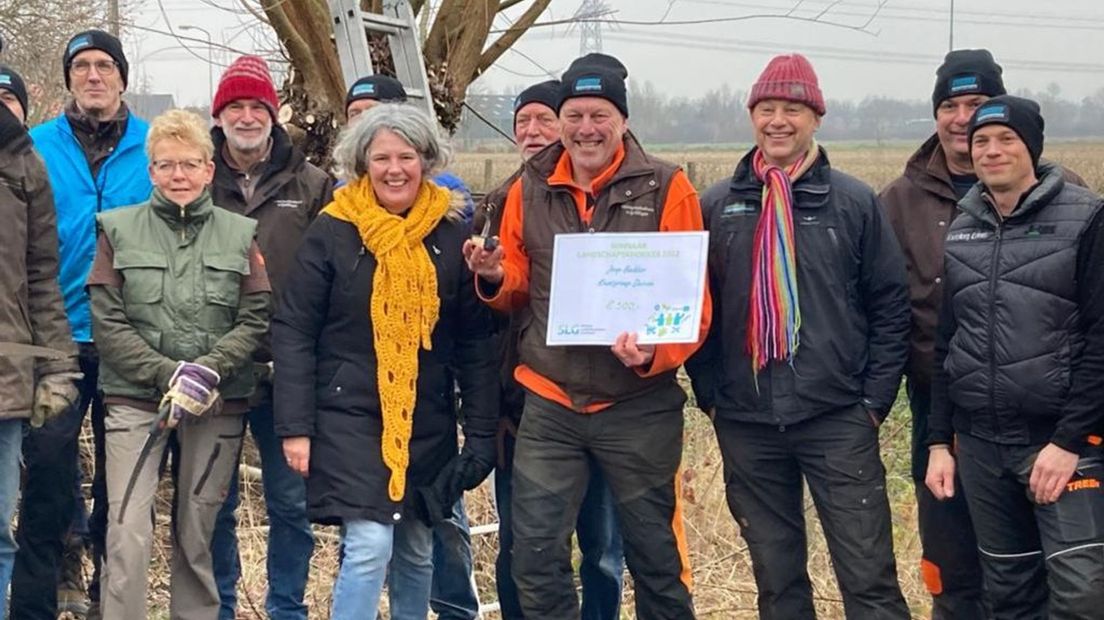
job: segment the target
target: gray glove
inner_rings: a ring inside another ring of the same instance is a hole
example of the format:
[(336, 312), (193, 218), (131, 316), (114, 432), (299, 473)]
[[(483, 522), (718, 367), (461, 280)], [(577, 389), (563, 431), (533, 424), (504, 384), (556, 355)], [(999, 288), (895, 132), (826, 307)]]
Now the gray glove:
[(39, 378), (36, 385), (30, 423), (33, 428), (40, 428), (48, 421), (60, 415), (70, 408), (76, 405), (79, 400), (79, 389), (77, 383), (83, 379), (84, 375), (80, 372), (62, 372), (43, 375)]

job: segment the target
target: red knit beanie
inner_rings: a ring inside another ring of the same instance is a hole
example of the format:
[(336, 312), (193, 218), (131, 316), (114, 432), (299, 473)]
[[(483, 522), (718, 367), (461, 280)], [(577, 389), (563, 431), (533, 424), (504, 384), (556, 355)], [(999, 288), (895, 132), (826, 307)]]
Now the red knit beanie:
[(277, 115), (278, 99), (266, 62), (258, 56), (245, 55), (236, 59), (223, 73), (213, 100), (211, 112), (213, 117), (217, 117), (225, 106), (236, 100), (245, 99), (257, 99), (267, 107), (275, 120)]
[(770, 61), (751, 89), (747, 108), (752, 109), (760, 101), (771, 99), (778, 99), (805, 104), (814, 110), (818, 115), (823, 116), (826, 111), (824, 99), (818, 84), (818, 78), (811, 64), (802, 54), (778, 55)]

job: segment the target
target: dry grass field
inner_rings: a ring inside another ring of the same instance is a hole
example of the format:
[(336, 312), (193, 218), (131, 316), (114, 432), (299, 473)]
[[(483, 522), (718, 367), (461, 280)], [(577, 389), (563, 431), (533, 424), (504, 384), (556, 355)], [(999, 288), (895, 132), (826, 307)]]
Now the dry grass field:
[[(725, 503), (720, 459), (710, 423), (690, 402), (686, 410), (685, 448), (682, 473), (686, 528), (690, 545), (698, 616), (704, 620), (755, 618), (755, 587), (748, 553)], [(920, 552), (912, 483), (909, 476), (910, 414), (902, 396), (881, 432), (893, 518), (899, 579), (915, 618), (927, 618), (929, 603), (917, 570)], [(266, 519), (259, 481), (245, 475), (242, 487), (243, 506), (239, 511), (243, 578), (239, 586), (239, 619), (264, 619)], [(844, 144), (827, 145), (833, 165), (879, 188), (898, 175), (915, 145), (878, 147)], [(842, 605), (814, 508), (808, 503), (810, 571), (820, 618), (843, 618)], [(320, 528), (307, 597), (313, 619), (326, 619), (337, 562), (337, 540), (334, 528)], [(1060, 143), (1049, 146), (1045, 156), (1062, 163), (1081, 174), (1095, 191), (1104, 191), (1104, 143)], [(156, 517), (160, 540), (150, 572), (150, 618), (167, 618), (169, 493), (164, 488)], [(693, 166), (693, 179), (700, 188), (728, 175), (743, 151), (665, 151), (659, 155), (669, 160)], [(479, 191), (486, 191), (485, 177), (495, 182), (507, 176), (517, 164), (510, 154), (460, 154), (452, 169)], [(474, 544), (476, 578), (483, 602), (494, 602), (493, 560), (497, 542), (494, 533), (477, 537)], [(486, 484), (467, 498), (472, 524), (492, 523), (495, 519)], [(633, 618), (631, 579), (627, 579), (622, 618)], [(256, 452), (247, 444), (246, 464), (256, 464)], [(497, 620), (498, 614), (490, 611), (484, 618)]]

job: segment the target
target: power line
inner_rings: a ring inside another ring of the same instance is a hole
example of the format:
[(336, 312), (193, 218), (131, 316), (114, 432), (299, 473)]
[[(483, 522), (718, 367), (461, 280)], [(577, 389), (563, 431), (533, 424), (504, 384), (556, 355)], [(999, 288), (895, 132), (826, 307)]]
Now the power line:
[[(956, 9), (954, 13), (956, 22), (996, 26), (1081, 30), (1096, 30), (1100, 28), (1091, 24), (1104, 24), (1104, 18), (1068, 18), (1056, 16), (1052, 14), (1005, 14), (996, 19), (992, 13)], [(947, 10), (916, 6), (887, 5), (877, 17), (884, 19), (899, 21), (947, 22), (949, 14)], [(782, 11), (786, 9), (775, 5), (758, 3), (717, 0), (683, 0), (690, 3), (754, 10), (767, 10)], [(825, 14), (832, 16), (844, 16), (869, 17), (869, 12), (853, 8), (833, 7)], [(1009, 21), (1012, 18), (1026, 21)]]
[[(621, 41), (669, 47), (673, 46), (714, 51), (765, 53), (782, 53), (794, 51), (795, 47), (800, 51), (815, 52), (817, 57), (832, 58), (846, 60), (884, 63), (888, 61), (896, 63), (936, 66), (942, 60), (940, 56), (910, 53), (812, 45), (795, 45), (766, 41), (741, 40), (737, 42), (731, 39), (696, 35), (691, 39), (681, 35), (641, 30), (626, 30), (624, 38), (610, 32), (606, 35)], [(1028, 60), (1001, 58), (1001, 65), (1031, 71), (1049, 71), (1079, 73), (1104, 73), (1104, 64)]]

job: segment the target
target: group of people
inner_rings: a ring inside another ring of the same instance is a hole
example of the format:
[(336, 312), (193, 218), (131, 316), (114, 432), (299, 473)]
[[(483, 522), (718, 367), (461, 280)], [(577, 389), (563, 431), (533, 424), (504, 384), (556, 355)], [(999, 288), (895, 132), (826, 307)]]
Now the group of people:
[[(757, 143), (726, 178), (699, 195), (681, 168), (650, 155), (628, 125), (627, 68), (608, 54), (583, 55), (559, 79), (535, 84), (516, 97), (513, 120), (520, 168), (475, 206), (462, 181), (446, 171), (451, 154), (433, 119), (406, 101), (403, 85), (384, 75), (365, 76), (350, 86), (332, 175), (310, 164), (276, 120), (279, 100), (264, 60), (241, 56), (222, 74), (208, 120), (174, 109), (146, 123), (125, 106), (128, 63), (118, 38), (96, 29), (74, 35), (62, 58), (70, 100), (60, 117), (26, 130), (27, 88), (12, 67), (0, 68), (0, 207), (13, 225), (0, 230), (0, 518), (13, 522), (25, 468), (17, 531), (0, 532), (0, 584), (12, 593), (0, 599), (0, 617), (52, 620), (63, 609), (110, 620), (146, 618), (155, 493), (169, 452), (173, 483), (171, 618), (231, 620), (240, 568), (235, 534), (239, 460), (247, 427), (258, 446), (269, 525), (267, 613), (275, 620), (303, 619), (314, 523), (341, 526), (341, 561), (332, 594), (333, 619), (374, 618), (386, 583), (392, 619), (477, 617), (464, 495), (493, 473), (500, 534), (495, 581), (504, 619), (618, 619), (624, 567), (633, 577), (636, 618), (686, 620), (696, 613), (679, 486), (686, 394), (675, 375), (684, 366), (721, 447), (727, 501), (752, 558), (760, 618), (815, 618), (807, 561), (804, 485), (817, 507), (848, 618), (910, 618), (898, 581), (879, 432), (905, 377), (913, 419), (913, 466), (926, 582), (936, 618), (1093, 618), (1104, 605), (1104, 439), (1104, 202), (1073, 173), (1043, 159), (1044, 123), (1037, 103), (1006, 94), (1001, 68), (986, 50), (953, 50), (938, 69), (932, 99), (936, 130), (882, 194), (835, 168), (814, 136), (827, 108), (813, 66), (800, 54), (776, 56), (753, 83), (747, 105)], [(697, 343), (649, 345), (626, 331), (608, 347), (547, 345), (554, 239), (562, 233), (709, 231), (708, 270)], [(76, 438), (89, 410), (95, 442), (92, 514), (85, 514)], [(581, 549), (582, 608), (573, 583), (572, 535)], [(85, 545), (95, 567), (85, 600), (79, 567)]]

